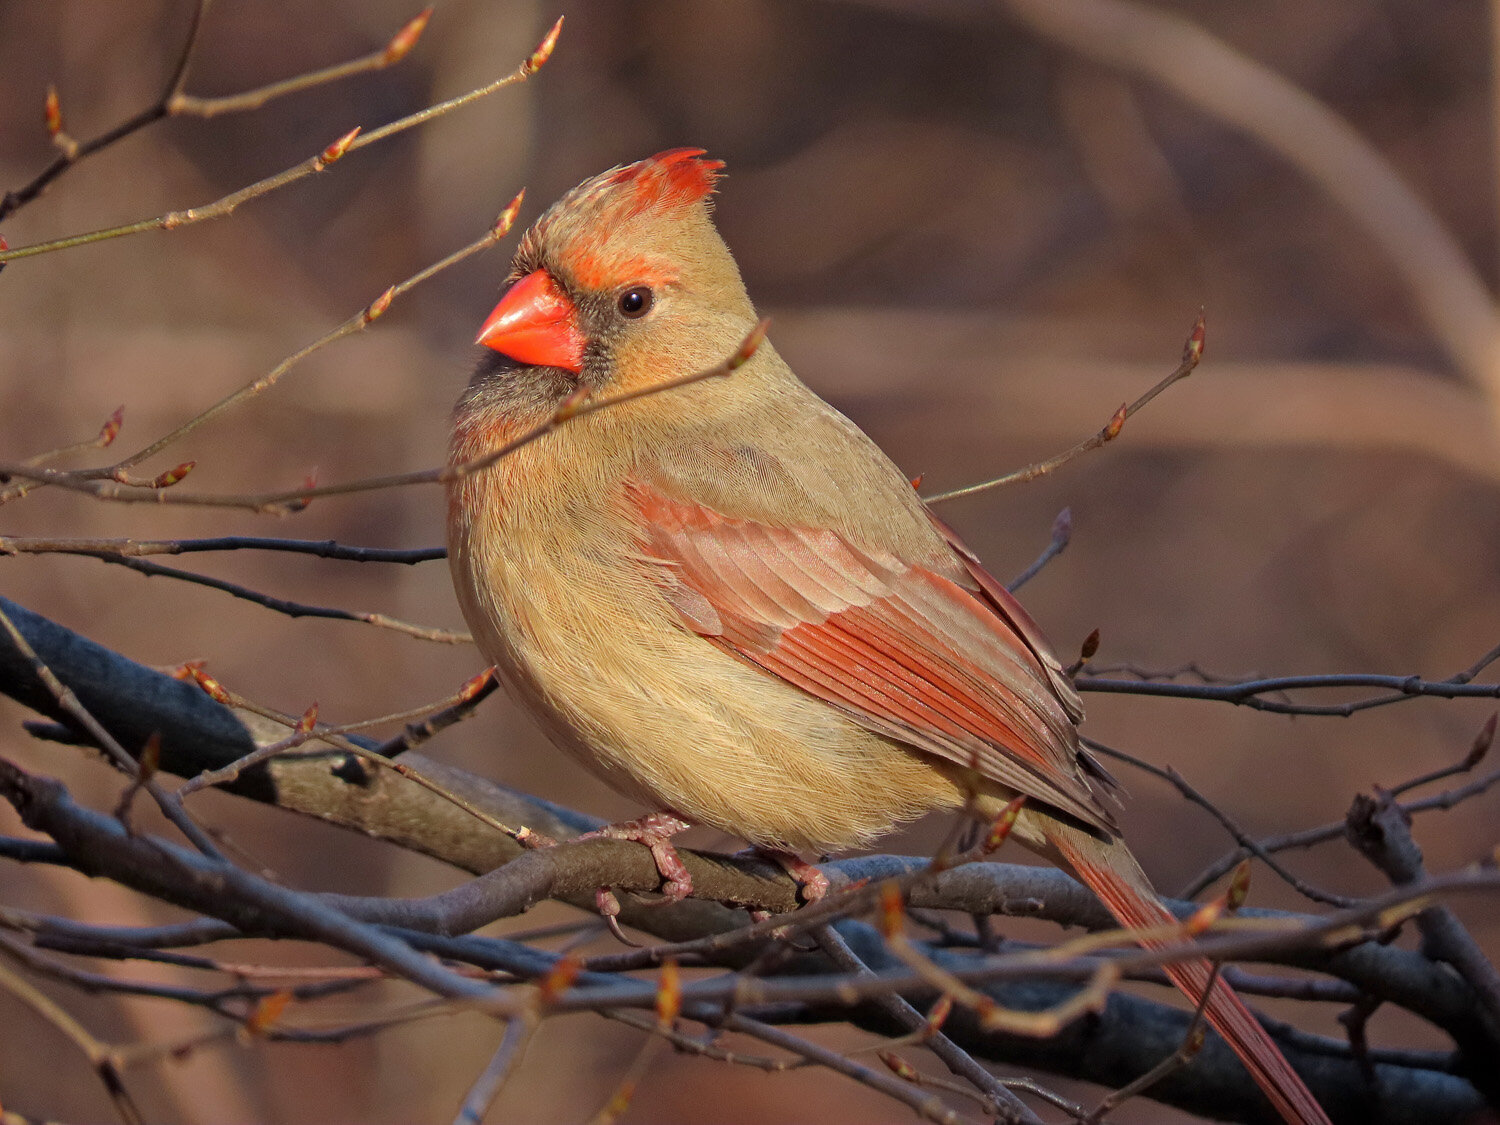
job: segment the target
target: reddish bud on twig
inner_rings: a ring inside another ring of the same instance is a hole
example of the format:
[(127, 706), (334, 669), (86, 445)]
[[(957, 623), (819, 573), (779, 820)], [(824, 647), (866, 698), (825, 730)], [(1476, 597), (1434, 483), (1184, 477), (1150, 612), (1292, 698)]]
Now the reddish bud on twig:
[(1201, 310), (1185, 344), (1183, 354), (1183, 363), (1187, 365), (1196, 366), (1200, 360), (1203, 353), (1206, 336), (1206, 314)]
[(473, 699), (495, 679), (497, 672), (496, 667), (490, 667), (465, 682), (456, 694), (456, 703), (466, 703)]
[(1462, 768), (1466, 771), (1472, 770), (1486, 756), (1494, 741), (1497, 728), (1497, 720), (1500, 720), (1500, 712), (1492, 713), (1475, 738), (1470, 750), (1464, 760)]
[(121, 405), (110, 416), (101, 427), (97, 440), (97, 445), (102, 449), (112, 444), (118, 435), (122, 425), (125, 406)]
[(1183, 928), (1186, 935), (1196, 937), (1211, 927), (1224, 913), (1228, 906), (1229, 897), (1227, 893), (1206, 904), (1184, 921)]
[(293, 997), (291, 990), (280, 990), (264, 998), (257, 1003), (245, 1020), (245, 1030), (254, 1036), (267, 1034), (288, 1006)]
[(882, 1050), (877, 1052), (877, 1056), (892, 1072), (905, 1081), (915, 1084), (919, 1082), (919, 1074), (913, 1066), (894, 1052)]
[(769, 318), (763, 318), (743, 341), (735, 354), (729, 359), (725, 365), (728, 371), (733, 371), (751, 359), (764, 341), (771, 322)]
[(44, 122), (50, 137), (55, 138), (63, 132), (63, 122), (58, 94), (55, 86), (49, 84), (44, 103)]
[(1109, 442), (1119, 435), (1128, 416), (1128, 404), (1123, 404), (1112, 417), (1110, 421), (1101, 433), (1102, 442)]
[(1238, 910), (1246, 902), (1251, 882), (1251, 864), (1249, 859), (1245, 859), (1236, 867), (1226, 893), (1226, 908), (1232, 913)]
[(202, 662), (192, 662), (183, 666), (187, 672), (190, 679), (215, 701), (228, 706), (231, 701), (228, 691), (213, 677), (204, 671)]
[(897, 935), (901, 930), (904, 917), (904, 906), (899, 885), (893, 880), (888, 880), (881, 886), (879, 900), (879, 927), (883, 935), (888, 939)]
[[(286, 503), (283, 510), (288, 513), (296, 513), (306, 510), (310, 505), (311, 497), (299, 497)], [(315, 489), (317, 485), (317, 475), (315, 471), (306, 476), (302, 483), (302, 490), (309, 491)]]
[(184, 662), (175, 668), (170, 674), (173, 679), (186, 682), (195, 679), (195, 673), (204, 667), (204, 661), (197, 660)]
[(564, 23), (564, 17), (560, 16), (552, 26), (534, 51), (523, 65), (522, 70), (524, 74), (528, 76), (537, 72), (550, 58), (554, 50)]
[(496, 239), (504, 237), (511, 229), (518, 215), (526, 194), (523, 187), (501, 213), (491, 229), (491, 235)]
[(926, 1023), (920, 1037), (924, 1042), (934, 1036), (941, 1030), (952, 1010), (954, 1001), (950, 994), (943, 993), (933, 1005), (928, 1013)]
[(356, 126), (324, 149), (317, 159), (318, 170), (322, 170), (343, 157), (362, 130), (362, 126)]
[(390, 306), (395, 296), (395, 286), (388, 288), (366, 308), (363, 318), (366, 323), (372, 322), (384, 314)]
[(673, 1026), (681, 1010), (682, 994), (681, 975), (676, 960), (668, 959), (663, 962), (656, 999), (656, 1012), (659, 1024), (665, 1029)]
[(585, 385), (581, 384), (571, 391), (559, 406), (553, 417), (554, 423), (562, 423), (575, 416), (589, 395), (589, 390)]
[(305, 734), (311, 732), (316, 725), (319, 709), (319, 705), (315, 700), (306, 710), (297, 722), (294, 729), (297, 734)]
[(186, 477), (196, 465), (195, 461), (190, 460), (182, 463), (160, 474), (151, 481), (148, 487), (155, 489), (165, 489), (178, 483)]
[(922, 483), (926, 474), (920, 474), (914, 478), (910, 478), (910, 482), (914, 490), (920, 489)]
[(384, 65), (389, 65), (399, 61), (407, 55), (420, 39), (435, 9), (430, 6), (425, 8), (403, 26), (389, 41), (383, 53), (382, 60)]
[(1011, 800), (993, 822), (981, 846), (981, 850), (986, 854), (992, 853), (1002, 845), (1013, 829), (1026, 799), (1023, 794)]
[(568, 955), (557, 961), (538, 984), (538, 998), (543, 1005), (549, 1005), (562, 995), (570, 988), (581, 972), (582, 964), (578, 958)]

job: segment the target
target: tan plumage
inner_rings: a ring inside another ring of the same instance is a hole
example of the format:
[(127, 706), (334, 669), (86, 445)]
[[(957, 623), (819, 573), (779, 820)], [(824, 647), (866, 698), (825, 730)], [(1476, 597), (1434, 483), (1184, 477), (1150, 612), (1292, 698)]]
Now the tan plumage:
[[(807, 389), (767, 343), (735, 374), (582, 416), (449, 491), (450, 561), (463, 610), (482, 651), (559, 744), (641, 803), (770, 847), (822, 852), (864, 843), (915, 815), (961, 805), (972, 791), (991, 812), (1019, 793), (1029, 798), (1015, 832), (1024, 843), (1082, 876), (1126, 926), (1155, 925), (1169, 918), (1124, 845), (1076, 734), (1079, 700), (1033, 622), (921, 502), (903, 475), (859, 429)], [(675, 150), (591, 179), (553, 206), (521, 241), (509, 291), (480, 334), (496, 353), (481, 364), (457, 408), (451, 458), (469, 461), (548, 418), (577, 387), (608, 394), (652, 385), (720, 363), (756, 321), (732, 256), (712, 226), (706, 205), (719, 165), (694, 150)], [(1315, 1101), (1238, 998), (1220, 983), (1206, 1010), (1289, 1122), (1326, 1122)], [(1208, 981), (1207, 963), (1191, 962), (1169, 971), (1194, 1000)]]

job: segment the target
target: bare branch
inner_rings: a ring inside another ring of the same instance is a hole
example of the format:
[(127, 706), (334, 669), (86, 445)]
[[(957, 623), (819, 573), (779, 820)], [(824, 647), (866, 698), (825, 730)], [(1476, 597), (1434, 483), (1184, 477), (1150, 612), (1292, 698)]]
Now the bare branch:
[[(248, 495), (195, 495), (166, 490), (124, 490), (117, 481), (97, 479), (98, 473), (70, 473), (0, 463), (0, 473), (49, 484), (111, 500), (243, 509), (263, 513), (286, 514), (303, 509), (312, 499), (432, 483), (445, 483), (481, 472), (561, 426), (585, 416), (649, 396), (668, 392), (708, 380), (727, 377), (751, 359), (763, 340), (770, 321), (762, 320), (747, 334), (734, 353), (715, 366), (649, 386), (595, 400), (567, 400), (551, 417), (482, 457), (444, 467), (353, 481), (341, 484)], [(135, 457), (144, 457), (245, 395), (246, 387)], [(488, 241), (483, 239), (459, 254), (468, 254)]]
[(1072, 516), (1070, 508), (1064, 508), (1056, 517), (1053, 524), (1048, 545), (1034, 561), (1008, 584), (1007, 589), (1013, 593), (1039, 573), (1049, 563), (1063, 552), (1069, 544), (1072, 533)]
[(347, 610), (298, 602), (263, 593), (233, 582), (198, 573), (167, 566), (144, 559), (117, 555), (106, 552), (76, 551), (71, 553), (96, 558), (104, 562), (125, 567), (144, 575), (166, 577), (226, 592), (237, 598), (259, 605), (292, 618), (310, 617), (358, 622), (403, 633), (417, 639), (444, 644), (470, 644), (473, 639), (470, 634), (415, 624), (375, 612)]
[(1037, 32), (1101, 63), (1137, 73), (1165, 86), (1196, 107), (1248, 133), (1280, 154), (1332, 196), (1370, 235), (1405, 282), (1420, 310), (1457, 369), (1488, 398), (1493, 416), (1500, 403), (1500, 369), (1495, 360), (1496, 339), (1500, 337), (1493, 295), (1452, 233), (1383, 156), (1327, 105), (1181, 16), (1126, 0), (998, 0), (999, 7)]
[(198, 539), (144, 540), (129, 538), (95, 539), (68, 539), (0, 536), (0, 554), (50, 554), (114, 555), (125, 557), (247, 550), (294, 553), (345, 561), (396, 563), (407, 565), (447, 558), (446, 547), (412, 548), (382, 548), (345, 545), (332, 540), (303, 540), (246, 536), (228, 536)]
[[(563, 23), (560, 17), (535, 51), (511, 73), (480, 88), (399, 119), (362, 135), (358, 127), (335, 140), (317, 154), (280, 172), (205, 204), (117, 226), (0, 251), (0, 265), (19, 259), (153, 230), (169, 230), (232, 214), (239, 206), (307, 177), (322, 172), (349, 153), (426, 122), (505, 87), (527, 81), (550, 57)], [(164, 107), (149, 119), (155, 120), (167, 112)], [(141, 121), (134, 129), (149, 122)]]
[(936, 504), (970, 496), (1005, 485), (1029, 482), (1055, 470), (1080, 456), (1100, 447), (1118, 436), (1127, 420), (1165, 390), (1190, 375), (1196, 368), (1201, 358), (1205, 340), (1205, 315), (1200, 313), (1184, 346), (1182, 359), (1177, 368), (1130, 404), (1121, 406), (1101, 430), (1060, 454), (1000, 477), (926, 498), (927, 503)]

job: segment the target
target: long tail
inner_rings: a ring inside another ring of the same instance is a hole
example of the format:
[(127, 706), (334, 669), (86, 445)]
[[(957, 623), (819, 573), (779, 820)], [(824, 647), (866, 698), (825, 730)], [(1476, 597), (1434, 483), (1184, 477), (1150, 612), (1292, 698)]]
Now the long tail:
[[(1175, 922), (1122, 840), (1104, 842), (1083, 831), (1047, 818), (1043, 831), (1046, 838), (1075, 873), (1089, 886), (1122, 925), (1129, 928), (1151, 928)], [(1293, 1125), (1332, 1125), (1326, 1114), (1262, 1026), (1227, 983), (1219, 979), (1204, 1010), (1208, 1021), (1232, 1048), (1283, 1118)], [(1211, 965), (1206, 959), (1165, 964), (1164, 969), (1175, 985), (1195, 1004), (1200, 1003), (1210, 981)], [(1166, 948), (1176, 943), (1169, 940), (1140, 942), (1150, 948)]]

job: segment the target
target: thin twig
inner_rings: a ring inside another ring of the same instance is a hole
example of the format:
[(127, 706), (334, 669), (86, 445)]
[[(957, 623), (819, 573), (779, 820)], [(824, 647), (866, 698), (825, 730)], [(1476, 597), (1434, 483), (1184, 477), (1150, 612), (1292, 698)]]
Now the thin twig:
[(386, 68), (403, 59), (416, 44), (432, 15), (434, 9), (428, 6), (402, 26), (382, 48), (348, 61), (272, 83), (239, 94), (210, 97), (198, 97), (183, 93), (180, 81), (165, 102), (168, 115), (210, 118), (224, 114), (259, 109), (274, 99), (353, 76)]
[(524, 1017), (514, 1017), (506, 1022), (504, 1034), (495, 1052), (468, 1092), (454, 1120), (454, 1125), (480, 1125), (499, 1094), (506, 1079), (521, 1056), (534, 1024), (534, 1020)]
[[(1434, 681), (1416, 675), (1404, 676), (1357, 673), (1272, 677), (1224, 684), (1152, 682), (1116, 680), (1087, 675), (1076, 676), (1075, 685), (1081, 691), (1222, 702), (1271, 713), (1314, 716), (1347, 717), (1354, 713), (1419, 697), (1453, 698), (1500, 698), (1500, 683), (1474, 683), (1455, 677)], [(1390, 689), (1390, 693), (1339, 704), (1306, 704), (1264, 699), (1260, 696), (1298, 690), (1369, 687)]]
[(187, 35), (165, 92), (157, 102), (87, 141), (61, 146), (62, 152), (40, 173), (21, 188), (9, 191), (0, 200), (0, 221), (42, 195), (52, 183), (83, 159), (106, 148), (165, 116), (167, 102), (180, 91), (185, 81), (191, 58), (196, 48), (208, 0), (198, 0), (194, 7)]
[[(545, 421), (483, 456), (444, 467), (352, 481), (341, 484), (248, 495), (200, 495), (165, 489), (148, 490), (124, 489), (116, 481), (92, 479), (84, 473), (67, 473), (18, 465), (0, 464), (0, 472), (33, 481), (44, 482), (109, 500), (243, 509), (263, 513), (285, 514), (303, 508), (311, 499), (434, 483), (449, 483), (488, 469), (501, 460), (572, 420), (643, 398), (732, 374), (752, 357), (764, 339), (770, 320), (763, 320), (750, 331), (732, 355), (714, 367), (597, 400), (566, 402)], [(178, 436), (180, 429), (159, 445)]]
[(1070, 508), (1064, 508), (1056, 517), (1052, 526), (1048, 545), (1036, 559), (1007, 585), (1007, 589), (1013, 593), (1032, 579), (1047, 565), (1065, 550), (1070, 541), (1072, 532), (1072, 514)]
[(1170, 1055), (1148, 1071), (1124, 1086), (1107, 1094), (1086, 1118), (1086, 1125), (1098, 1125), (1104, 1117), (1126, 1101), (1141, 1094), (1190, 1062), (1201, 1050), (1206, 1035), (1203, 1024), (1207, 1002), (1218, 980), (1220, 967), (1217, 963), (1212, 968), (1207, 986), (1195, 1009), (1191, 1022), (1180, 1046)]
[(719, 1024), (726, 1030), (737, 1031), (801, 1056), (814, 1063), (843, 1074), (905, 1104), (921, 1117), (938, 1125), (964, 1125), (968, 1120), (944, 1104), (940, 1098), (928, 1095), (898, 1079), (864, 1066), (832, 1050), (757, 1020), (741, 1015), (730, 1015)]
[[(374, 749), (362, 745), (329, 730), (312, 730), (306, 740), (322, 741), (354, 758), (389, 770), (427, 790), (490, 828), (514, 839), (521, 839), (526, 829), (511, 827), (497, 820), (475, 804), (426, 777), (423, 773), (403, 763), (391, 760)], [(232, 692), (197, 668), (189, 668), (193, 677), (216, 701), (245, 710), (284, 725), (295, 733), (299, 725), (299, 718), (265, 707)], [(258, 761), (281, 754), (287, 748), (279, 742), (272, 747), (264, 747), (246, 756)], [(242, 759), (235, 763), (230, 763), (223, 768), (230, 771), (243, 763)], [(476, 682), (472, 680), (461, 693)]]
[(151, 496), (157, 503), (173, 493), (161, 488), (142, 490), (125, 487), (120, 478), (124, 471), (149, 458), (235, 406), (272, 388), (295, 364), (340, 339), (362, 331), (387, 311), (394, 300), (428, 279), (505, 238), (513, 226), (525, 194), (523, 188), (481, 237), (384, 291), (374, 301), (314, 341), (281, 361), (265, 375), (244, 385), (158, 439), (110, 466), (69, 472), (43, 472), (23, 466), (8, 475), (0, 465), (0, 475), (14, 476), (30, 482), (0, 493), (0, 503), (17, 498), (44, 482), (89, 491), (116, 492), (116, 498)]
[(62, 1008), (4, 965), (0, 965), (0, 985), (62, 1033), (82, 1053), (101, 1080), (117, 1111), (126, 1125), (144, 1125), (145, 1118), (140, 1114), (123, 1082), (123, 1078), (113, 1060), (111, 1051)]
[[(875, 997), (873, 1001), (910, 1031), (922, 1033), (922, 1041), (953, 1073), (966, 1081), (991, 1102), (996, 1116), (1017, 1125), (1040, 1125), (1040, 1119), (994, 1076), (947, 1036), (930, 1024), (928, 1018), (901, 996), (892, 993)], [(875, 975), (831, 925), (820, 925), (812, 931), (823, 951), (836, 966), (858, 976)]]
[(1205, 315), (1200, 313), (1184, 346), (1182, 359), (1177, 368), (1132, 403), (1120, 407), (1101, 430), (1062, 453), (1000, 477), (926, 498), (927, 504), (936, 504), (974, 495), (995, 488), (1011, 484), (1029, 482), (1055, 470), (1074, 459), (1102, 446), (1117, 437), (1128, 419), (1169, 387), (1190, 375), (1198, 365), (1202, 355), (1205, 337)]
[(70, 554), (93, 555), (107, 554), (128, 557), (250, 550), (304, 554), (329, 559), (362, 562), (391, 563), (409, 565), (447, 558), (446, 547), (409, 548), (383, 548), (346, 545), (333, 540), (308, 540), (247, 536), (227, 536), (195, 539), (141, 540), (130, 538), (66, 539), (0, 536), (0, 554)]
[[(1344, 837), (1345, 821), (1341, 819), (1315, 827), (1254, 841), (1254, 849), (1240, 848), (1221, 857), (1202, 871), (1180, 893), (1180, 897), (1191, 898), (1228, 872), (1249, 854), (1273, 853), (1298, 848), (1305, 848)], [(1401, 803), (1400, 807), (1408, 816), (1434, 810), (1446, 811), (1471, 798), (1483, 794), (1500, 783), (1500, 767), (1465, 784), (1418, 800)]]
[(1162, 779), (1173, 785), (1184, 798), (1208, 812), (1241, 847), (1260, 860), (1292, 888), (1312, 901), (1340, 907), (1357, 905), (1358, 899), (1324, 890), (1306, 882), (1278, 862), (1267, 850), (1263, 848), (1224, 811), (1206, 797), (1174, 768), (1157, 766), (1128, 753), (1082, 735), (1080, 740), (1089, 748)]
[(347, 154), (428, 121), (505, 87), (527, 81), (551, 56), (562, 22), (560, 18), (535, 51), (511, 73), (478, 89), (417, 112), (362, 135), (358, 128), (333, 141), (319, 153), (275, 174), (204, 205), (170, 212), (130, 223), (0, 251), (0, 263), (153, 230), (169, 230), (229, 215), (242, 205), (302, 179), (322, 172)]
[(370, 611), (355, 611), (298, 602), (253, 590), (240, 584), (138, 558), (121, 556), (103, 552), (77, 551), (72, 553), (128, 568), (149, 577), (165, 577), (225, 592), (236, 598), (267, 608), (292, 618), (308, 617), (357, 622), (402, 633), (420, 640), (449, 645), (470, 644), (474, 640), (469, 633), (419, 625)]
[[(443, 726), (450, 725), (469, 713), (499, 685), (492, 668), (467, 682), (458, 692), (436, 703), (370, 719), (334, 726), (295, 724), (292, 734), (285, 739), (263, 746), (235, 761), (217, 769), (201, 773), (187, 780), (177, 791), (180, 798), (204, 788), (232, 783), (247, 769), (310, 742), (322, 741), (335, 746), (334, 736), (428, 715), (440, 710)], [(406, 744), (412, 733), (410, 729), (371, 753), (377, 757), (383, 754), (385, 746), (398, 745), (402, 750), (411, 748)], [(420, 731), (439, 719), (434, 718), (423, 724), (414, 724)]]

